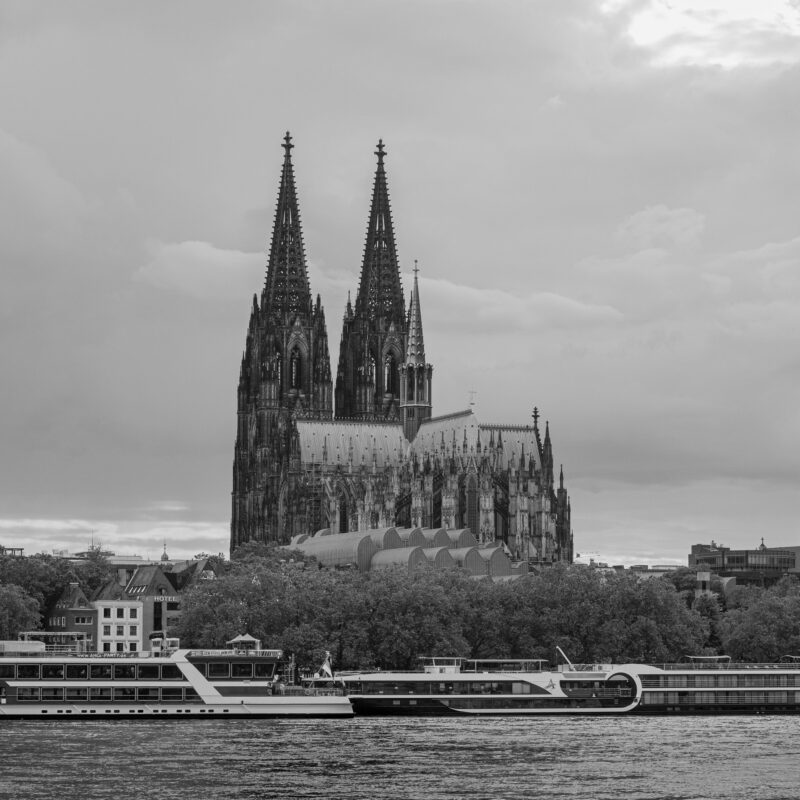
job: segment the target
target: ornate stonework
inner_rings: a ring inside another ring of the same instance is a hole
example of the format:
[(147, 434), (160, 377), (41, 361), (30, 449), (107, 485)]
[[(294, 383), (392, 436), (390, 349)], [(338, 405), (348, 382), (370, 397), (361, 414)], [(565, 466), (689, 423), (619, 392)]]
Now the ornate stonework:
[(471, 410), (432, 418), (433, 367), (425, 359), (421, 306), (416, 265), (408, 310), (403, 296), (385, 169), (384, 143), (380, 144), (359, 287), (354, 307), (348, 297), (344, 316), (333, 413), (331, 373), (324, 314), (319, 297), (311, 301), (291, 157), (291, 141), (288, 133), (284, 142), (285, 153), (266, 280), (260, 303), (255, 296), (240, 373), (232, 505), (231, 550), (249, 540), (288, 543), (292, 537), (326, 528), (336, 532), (393, 527), (469, 528), (481, 543), (503, 541), (512, 557), (535, 562), (573, 561), (570, 505), (561, 470), (556, 490), (549, 425), (541, 438), (536, 409), (532, 425), (512, 426), (481, 424)]

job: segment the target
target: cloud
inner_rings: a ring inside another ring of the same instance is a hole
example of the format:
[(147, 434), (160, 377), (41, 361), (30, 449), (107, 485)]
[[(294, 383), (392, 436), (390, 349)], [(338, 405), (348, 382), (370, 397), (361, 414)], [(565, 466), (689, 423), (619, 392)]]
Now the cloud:
[(692, 208), (669, 208), (662, 204), (651, 206), (633, 214), (618, 227), (616, 234), (618, 240), (637, 249), (690, 244), (696, 242), (700, 237), (705, 226), (705, 216)]
[(205, 241), (186, 241), (178, 243), (166, 243), (154, 241), (149, 243), (150, 260), (135, 272), (133, 279), (163, 289), (175, 291), (208, 301), (232, 300), (240, 303), (252, 293), (254, 286), (258, 286), (258, 276), (264, 272), (265, 257), (261, 254), (245, 253), (240, 251), (220, 249)]

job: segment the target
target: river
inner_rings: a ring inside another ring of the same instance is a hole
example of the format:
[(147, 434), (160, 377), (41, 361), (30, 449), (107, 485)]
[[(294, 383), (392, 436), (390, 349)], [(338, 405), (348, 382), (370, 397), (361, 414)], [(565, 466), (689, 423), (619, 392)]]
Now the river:
[(696, 800), (714, 798), (750, 800), (796, 800), (800, 794), (800, 717), (722, 716), (671, 718), (420, 718), (293, 721), (287, 720), (190, 720), (57, 722), (23, 721), (3, 722), (0, 728), (0, 798), (53, 800), (127, 798), (201, 800), (220, 798), (312, 798), (364, 800), (431, 800), (553, 798), (580, 800)]

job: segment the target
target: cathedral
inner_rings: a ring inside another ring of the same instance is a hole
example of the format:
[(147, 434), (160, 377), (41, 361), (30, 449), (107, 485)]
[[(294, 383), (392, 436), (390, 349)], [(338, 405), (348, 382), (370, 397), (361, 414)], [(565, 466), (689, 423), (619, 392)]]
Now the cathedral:
[(233, 469), (231, 552), (246, 541), (288, 543), (292, 537), (325, 529), (342, 532), (392, 527), (470, 529), (481, 544), (502, 542), (512, 558), (538, 564), (573, 560), (570, 504), (561, 468), (556, 482), (549, 424), (541, 432), (538, 409), (534, 409), (532, 426), (481, 423), (472, 409), (434, 417), (432, 408), (433, 366), (426, 360), (417, 267), (407, 305), (402, 285), (385, 168), (386, 151), (381, 140), (376, 148), (377, 161), (360, 278), (354, 304), (349, 296), (344, 313), (335, 385), (331, 370), (325, 314), (320, 297), (311, 295), (291, 153), (294, 146), (287, 132), (265, 283), (260, 296), (254, 295), (239, 378), (237, 427)]

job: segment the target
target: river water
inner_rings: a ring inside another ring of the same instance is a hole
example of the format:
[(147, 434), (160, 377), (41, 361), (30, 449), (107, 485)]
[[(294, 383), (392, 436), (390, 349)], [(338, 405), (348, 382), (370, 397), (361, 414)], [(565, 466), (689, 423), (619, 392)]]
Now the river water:
[(166, 720), (66, 722), (17, 721), (0, 723), (0, 797), (56, 800), (126, 798), (201, 800), (220, 798), (313, 798), (367, 800), (494, 798), (539, 798), (669, 800), (717, 798), (749, 800), (796, 800), (800, 795), (800, 717), (726, 716), (722, 717), (650, 718), (364, 718), (348, 720)]

